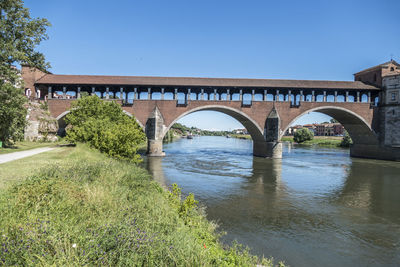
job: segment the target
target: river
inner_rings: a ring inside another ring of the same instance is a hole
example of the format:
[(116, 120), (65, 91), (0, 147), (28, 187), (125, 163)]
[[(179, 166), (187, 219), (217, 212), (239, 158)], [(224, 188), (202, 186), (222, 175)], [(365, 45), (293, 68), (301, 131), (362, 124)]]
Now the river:
[(183, 139), (164, 145), (166, 156), (162, 158), (147, 158), (147, 165), (156, 180), (165, 185), (176, 183), (181, 187), (184, 194), (192, 192), (205, 208), (209, 219), (219, 223), (219, 230), (228, 232), (221, 240), (229, 244), (235, 240), (250, 247), (252, 253), (268, 257), (273, 256), (276, 261), (281, 260), (292, 266), (400, 266), (400, 163), (394, 162), (350, 158), (348, 150), (316, 147), (308, 147), (284, 144), (283, 160), (274, 160), (252, 157), (252, 141), (221, 137), (196, 137), (191, 140)]

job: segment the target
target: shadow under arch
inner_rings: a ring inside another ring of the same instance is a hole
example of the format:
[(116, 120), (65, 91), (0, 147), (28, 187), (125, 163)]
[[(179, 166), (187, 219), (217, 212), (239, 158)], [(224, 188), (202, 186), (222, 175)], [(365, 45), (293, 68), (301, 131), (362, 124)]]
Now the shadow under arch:
[(265, 140), (264, 136), (263, 131), (257, 123), (246, 114), (236, 109), (224, 106), (214, 105), (208, 105), (206, 106), (198, 107), (185, 112), (180, 115), (169, 124), (165, 129), (163, 133), (163, 138), (172, 126), (174, 124), (180, 119), (184, 117), (189, 114), (201, 111), (215, 111), (220, 112), (232, 117), (240, 122), (246, 129), (248, 131), (254, 142), (264, 142)]
[(317, 112), (322, 113), (331, 117), (335, 119), (340, 122), (349, 134), (352, 139), (354, 144), (359, 144), (378, 145), (378, 139), (376, 134), (369, 124), (359, 115), (350, 110), (341, 107), (331, 106), (322, 106), (324, 107), (319, 107), (308, 110), (299, 115), (290, 122), (283, 131), (280, 136), (280, 139), (291, 124), (302, 116), (310, 112)]
[[(59, 128), (57, 134), (61, 136), (65, 136), (65, 129), (67, 125), (65, 121), (65, 119), (66, 115), (70, 113), (70, 110), (68, 110), (64, 112), (57, 116), (56, 120)], [(144, 132), (144, 128), (145, 129), (142, 123), (135, 117), (135, 120)], [(124, 114), (125, 114), (130, 117), (134, 117), (132, 114), (124, 110), (122, 110)]]

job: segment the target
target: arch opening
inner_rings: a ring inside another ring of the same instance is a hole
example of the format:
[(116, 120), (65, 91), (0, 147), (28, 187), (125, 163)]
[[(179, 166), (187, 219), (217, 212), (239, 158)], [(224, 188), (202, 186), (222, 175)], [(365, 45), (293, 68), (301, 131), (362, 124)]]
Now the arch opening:
[(378, 140), (377, 136), (374, 131), (365, 119), (353, 112), (347, 109), (339, 107), (331, 106), (321, 107), (308, 110), (304, 112), (292, 120), (283, 130), (280, 137), (284, 135), (289, 128), (291, 126), (299, 119), (308, 113), (315, 112), (324, 114), (334, 119), (340, 123), (348, 133), (352, 139), (354, 144), (376, 145), (378, 144)]
[(221, 106), (217, 106), (211, 105), (209, 106), (205, 106), (193, 109), (188, 111), (184, 113), (179, 116), (173, 121), (164, 129), (162, 139), (164, 137), (173, 125), (181, 119), (190, 114), (203, 111), (214, 111), (222, 113), (231, 117), (235, 119), (243, 125), (243, 126), (248, 132), (254, 142), (265, 142), (265, 137), (264, 139), (263, 131), (257, 123), (246, 114), (238, 110), (232, 108)]

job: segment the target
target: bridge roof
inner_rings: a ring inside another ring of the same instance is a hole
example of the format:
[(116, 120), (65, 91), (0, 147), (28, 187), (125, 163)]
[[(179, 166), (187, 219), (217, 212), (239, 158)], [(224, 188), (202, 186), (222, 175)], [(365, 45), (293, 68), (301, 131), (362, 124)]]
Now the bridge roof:
[(36, 81), (36, 84), (59, 85), (96, 85), (111, 86), (115, 85), (120, 86), (138, 86), (171, 87), (232, 87), (247, 88), (245, 87), (260, 88), (271, 88), (276, 89), (280, 88), (289, 89), (340, 89), (381, 90), (378, 88), (359, 81), (334, 81), (312, 80), (294, 80), (272, 79), (259, 79), (237, 78), (206, 78), (184, 77), (162, 77), (140, 76), (112, 76), (90, 75), (66, 75), (46, 74), (40, 79)]

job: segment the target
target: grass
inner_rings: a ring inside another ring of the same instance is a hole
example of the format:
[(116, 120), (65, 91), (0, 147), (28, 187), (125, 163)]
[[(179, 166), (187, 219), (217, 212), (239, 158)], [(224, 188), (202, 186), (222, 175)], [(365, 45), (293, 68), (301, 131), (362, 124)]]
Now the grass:
[(4, 189), (16, 182), (22, 180), (44, 168), (52, 165), (56, 166), (62, 163), (63, 159), (67, 156), (73, 151), (73, 148), (67, 147), (62, 148), (58, 148), (54, 150), (42, 153), (32, 156), (2, 164), (0, 164), (0, 190)]
[[(135, 165), (111, 159), (84, 145), (79, 145), (75, 148), (64, 148), (46, 154), (36, 156), (37, 166), (33, 167), (30, 162), (19, 161), (20, 167), (26, 166), (31, 171), (23, 174), (12, 185), (0, 190), (0, 265), (78, 266), (82, 265), (135, 266), (252, 266), (258, 264), (273, 266), (272, 260), (258, 258), (249, 254), (247, 250), (238, 245), (226, 248), (219, 242), (215, 224), (207, 221), (201, 209), (196, 208), (196, 203), (191, 196), (182, 201), (179, 189), (175, 186), (172, 193), (164, 189), (150, 177), (147, 171)], [(12, 167), (16, 168), (15, 162), (3, 164), (0, 179), (9, 179)]]
[[(332, 147), (337, 147), (341, 144), (342, 137), (330, 136), (315, 136), (313, 140), (301, 143), (301, 145), (314, 145)], [(233, 134), (232, 137), (234, 138), (251, 140), (252, 139), (250, 135), (245, 135)], [(285, 136), (281, 138), (282, 143), (283, 142), (294, 142), (293, 137), (294, 136)]]
[[(301, 145), (314, 145), (332, 147), (337, 147), (340, 145), (342, 138), (343, 137), (329, 136), (314, 136), (314, 139), (309, 141), (304, 141), (306, 142), (301, 143)], [(282, 137), (281, 141), (285, 142), (294, 142), (293, 137), (294, 136), (285, 136), (283, 137)]]
[(36, 148), (46, 147), (53, 146), (54, 146), (59, 143), (57, 142), (37, 142), (24, 141), (20, 142), (16, 142), (15, 146), (10, 148), (0, 148), (0, 154), (12, 153), (14, 152), (28, 150)]

